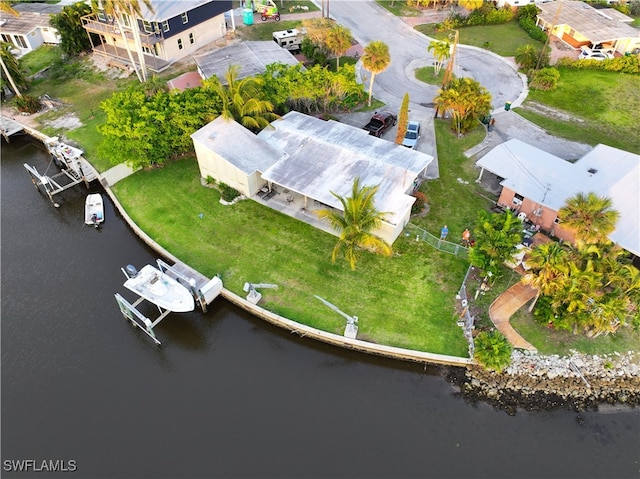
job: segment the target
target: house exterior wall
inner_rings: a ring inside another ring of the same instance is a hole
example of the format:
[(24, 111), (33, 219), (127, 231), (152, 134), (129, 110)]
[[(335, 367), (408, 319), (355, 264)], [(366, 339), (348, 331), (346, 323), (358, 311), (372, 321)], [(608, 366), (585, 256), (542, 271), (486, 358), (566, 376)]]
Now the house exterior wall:
[(386, 242), (391, 245), (400, 235), (410, 220), (410, 216), (411, 212), (410, 207), (405, 213), (401, 220), (395, 225), (385, 222), (383, 222), (379, 228), (373, 231), (373, 234), (377, 235)]
[(202, 179), (203, 178), (213, 177), (216, 181), (222, 182), (234, 188), (247, 197), (253, 196), (264, 183), (259, 172), (255, 172), (249, 175), (240, 170), (207, 147), (195, 141), (194, 146)]
[(564, 241), (573, 242), (575, 238), (574, 234), (570, 231), (562, 228), (561, 224), (557, 222), (557, 211), (542, 205), (525, 197), (520, 202), (516, 196), (516, 192), (508, 188), (504, 187), (501, 192), (498, 202), (498, 206), (509, 207), (517, 213), (524, 212), (527, 216), (527, 220), (533, 224), (540, 226), (540, 229), (549, 233)]
[[(226, 32), (224, 13), (217, 16), (183, 31), (179, 34), (166, 38), (162, 44), (164, 59), (170, 61), (183, 58), (193, 53), (198, 49), (216, 40), (223, 38)], [(190, 35), (193, 35), (194, 43), (191, 43)], [(180, 49), (179, 40), (181, 41), (182, 49)]]

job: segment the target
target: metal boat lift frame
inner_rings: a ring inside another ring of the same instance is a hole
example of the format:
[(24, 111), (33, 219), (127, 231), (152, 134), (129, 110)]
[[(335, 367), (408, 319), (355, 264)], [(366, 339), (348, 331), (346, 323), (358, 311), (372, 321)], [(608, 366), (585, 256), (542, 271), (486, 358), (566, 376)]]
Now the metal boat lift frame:
[[(161, 343), (155, 335), (154, 328), (172, 311), (166, 310), (140, 296), (132, 305), (118, 293), (115, 293), (115, 298), (122, 314), (127, 319), (135, 326), (144, 331), (159, 347)], [(215, 277), (200, 287), (197, 287), (197, 281), (178, 270), (175, 266), (171, 266), (162, 260), (157, 258), (157, 264), (160, 271), (171, 277), (189, 289), (195, 300), (200, 306), (203, 312), (206, 312), (206, 306), (212, 302), (219, 294), (222, 288), (222, 284), (219, 278)], [(136, 307), (145, 300), (155, 305), (158, 309), (160, 314), (156, 319), (152, 321), (139, 311)], [(123, 268), (121, 268), (124, 275), (128, 278), (129, 276)]]
[[(36, 168), (25, 163), (24, 166), (29, 173), (34, 187), (39, 190), (41, 185), (54, 206), (58, 207), (59, 206), (53, 198), (53, 196), (74, 186), (82, 182), (85, 182), (86, 186), (89, 187), (88, 182), (84, 175), (80, 176), (76, 174), (74, 170), (64, 169), (59, 173), (50, 177), (46, 175), (39, 174)], [(69, 178), (70, 182), (63, 185), (57, 182), (56, 179), (62, 177)]]

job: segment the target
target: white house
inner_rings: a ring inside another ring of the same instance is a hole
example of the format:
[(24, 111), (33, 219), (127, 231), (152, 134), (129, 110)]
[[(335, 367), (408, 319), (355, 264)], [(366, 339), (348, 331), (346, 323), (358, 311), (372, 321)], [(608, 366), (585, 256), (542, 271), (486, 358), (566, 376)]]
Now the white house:
[(361, 185), (380, 186), (375, 198), (377, 209), (386, 213), (383, 224), (375, 233), (390, 244), (398, 237), (408, 222), (415, 199), (411, 194), (424, 178), (427, 166), (434, 159), (429, 155), (369, 135), (367, 131), (334, 121), (326, 121), (293, 111), (275, 121), (256, 136), (234, 122), (218, 118), (192, 135), (202, 177), (211, 177), (235, 188), (246, 196), (260, 200), (267, 191), (276, 190), (287, 193), (265, 204), (304, 221), (306, 217), (298, 213), (328, 208), (342, 209), (341, 203), (331, 192), (343, 197), (350, 196), (354, 179), (359, 176)]
[(620, 218), (609, 239), (636, 256), (640, 256), (640, 155), (600, 144), (574, 163), (569, 162), (516, 139), (512, 139), (496, 147), (476, 162), (476, 165), (493, 173), (502, 179), (501, 184), (503, 188), (498, 201), (499, 205), (511, 208), (526, 215), (528, 220), (562, 239), (573, 240), (572, 234), (563, 229), (557, 217), (558, 210), (565, 204), (566, 200), (581, 192), (585, 194), (591, 192), (611, 199), (613, 208), (620, 213)]
[(0, 38), (5, 42), (10, 44), (19, 57), (34, 50), (43, 44), (60, 44), (60, 36), (57, 30), (49, 25), (50, 16), (61, 12), (63, 7), (59, 5), (54, 5), (38, 3), (20, 3), (13, 6), (14, 10), (18, 12), (20, 16), (14, 16), (10, 14), (4, 13), (0, 16)]
[[(140, 17), (132, 19), (125, 12), (120, 19), (120, 24), (125, 32), (125, 39), (119, 29), (118, 22), (113, 17), (102, 10), (83, 18), (83, 27), (89, 32), (98, 35), (100, 43), (94, 44), (92, 39), (93, 51), (126, 65), (130, 62), (126, 48), (127, 43), (132, 52), (136, 52), (134, 37), (132, 33), (133, 27), (139, 31), (146, 65), (151, 71), (158, 72), (162, 71), (175, 62), (191, 55), (200, 48), (225, 36), (227, 29), (225, 22), (225, 13), (233, 8), (231, 0), (182, 0), (178, 1), (160, 0), (151, 0), (152, 11), (148, 9), (143, 2), (140, 2)], [(138, 62), (137, 54), (134, 53), (134, 61)]]

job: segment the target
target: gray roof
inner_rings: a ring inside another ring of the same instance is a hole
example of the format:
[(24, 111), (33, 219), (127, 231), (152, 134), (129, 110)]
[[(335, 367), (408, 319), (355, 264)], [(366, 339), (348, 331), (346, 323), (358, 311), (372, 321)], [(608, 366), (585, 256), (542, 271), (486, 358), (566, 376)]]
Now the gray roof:
[(231, 45), (193, 58), (203, 78), (208, 79), (215, 75), (220, 81), (224, 82), (224, 76), (230, 65), (238, 65), (240, 68), (238, 72), (238, 79), (253, 76), (264, 72), (267, 65), (273, 63), (281, 63), (289, 65), (298, 65), (298, 61), (289, 51), (280, 47), (272, 41), (248, 41)]
[(2, 12), (0, 24), (0, 31), (4, 33), (21, 34), (27, 34), (37, 28), (48, 28), (51, 15), (60, 13), (63, 7), (59, 5), (54, 5), (35, 3), (23, 3), (14, 5), (14, 9), (21, 14), (17, 16)]
[(621, 15), (611, 15), (607, 13), (607, 9), (603, 11), (596, 9), (584, 2), (560, 0), (547, 3), (535, 3), (541, 11), (538, 15), (545, 23), (559, 25), (567, 25), (593, 43), (600, 43), (625, 38), (640, 38), (640, 31), (621, 21)]
[(516, 139), (512, 139), (496, 147), (475, 163), (480, 166), (503, 178), (502, 185), (530, 199), (554, 210), (558, 211), (568, 199), (580, 192), (584, 193), (593, 192), (600, 196), (611, 198), (613, 207), (621, 214), (615, 231), (610, 235), (610, 239), (634, 254), (640, 256), (640, 155), (628, 152), (600, 144), (576, 162), (571, 163)]
[(256, 171), (264, 172), (280, 159), (281, 153), (267, 144), (241, 125), (232, 120), (226, 120), (220, 116), (191, 135), (193, 141), (202, 144), (248, 175), (252, 174)]
[(419, 174), (424, 171), (433, 158), (429, 155), (409, 149), (391, 142), (371, 136), (364, 130), (334, 121), (325, 121), (293, 111), (272, 123), (273, 128), (261, 131), (258, 136), (275, 149), (285, 153), (280, 160), (263, 173), (263, 178), (340, 210), (343, 205), (331, 194), (331, 190), (342, 197), (350, 196), (354, 178), (359, 177), (362, 185), (370, 186), (379, 185), (375, 207), (380, 211), (391, 213), (385, 218), (389, 223), (396, 224), (396, 215), (401, 215), (414, 203), (414, 198), (407, 194)]
[(151, 0), (151, 4), (153, 8), (153, 12), (149, 11), (149, 10), (142, 1), (139, 2), (140, 6), (141, 18), (142, 18), (148, 21), (155, 21), (160, 22), (165, 21), (189, 11), (204, 4), (209, 3), (216, 0)]

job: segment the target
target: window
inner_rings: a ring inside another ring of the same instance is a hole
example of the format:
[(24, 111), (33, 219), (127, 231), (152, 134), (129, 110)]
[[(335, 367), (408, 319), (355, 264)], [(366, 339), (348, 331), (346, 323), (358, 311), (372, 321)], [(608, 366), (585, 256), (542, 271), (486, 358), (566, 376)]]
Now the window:
[(19, 35), (15, 35), (15, 40), (17, 44), (20, 48), (26, 48), (28, 47), (26, 42), (23, 36)]
[(163, 23), (162, 21), (162, 28), (164, 32), (168, 32), (169, 30), (169, 25), (168, 21), (164, 21)]
[(179, 51), (180, 50), (184, 49), (183, 48), (183, 44), (182, 39), (178, 39), (177, 42)]
[(558, 223), (559, 225), (561, 221), (557, 216), (554, 220), (554, 224), (558, 225)]
[(190, 33), (189, 36), (189, 40), (190, 44), (194, 44), (195, 42), (195, 40), (194, 33)]
[(153, 33), (153, 28), (151, 22), (147, 21), (148, 20), (143, 20), (143, 24), (144, 30), (146, 33)]
[(187, 12), (183, 12), (181, 16), (183, 25), (184, 24), (188, 23), (188, 16)]
[(515, 193), (514, 197), (519, 200), (522, 201), (524, 200), (524, 196), (521, 195), (517, 193)]

